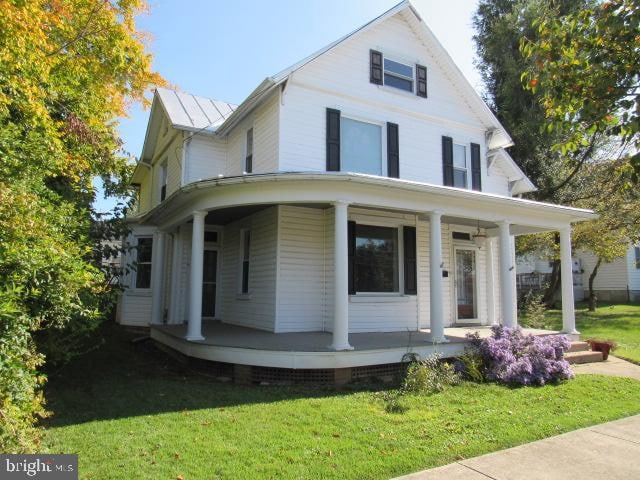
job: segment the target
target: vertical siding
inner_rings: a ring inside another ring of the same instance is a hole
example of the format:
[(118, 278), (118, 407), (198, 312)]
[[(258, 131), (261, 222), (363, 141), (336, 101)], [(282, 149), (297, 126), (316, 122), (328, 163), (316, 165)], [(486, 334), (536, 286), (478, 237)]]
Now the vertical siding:
[(324, 209), (287, 206), (279, 206), (279, 256), (277, 324), (276, 332), (307, 331), (323, 331), (325, 273), (325, 250), (324, 246), (325, 234)]
[[(222, 252), (221, 293), (221, 318), (223, 322), (271, 331), (275, 331), (277, 252), (277, 207), (271, 207), (225, 226)], [(238, 295), (239, 290), (240, 260), (240, 231), (243, 227), (251, 230), (251, 239), (249, 277), (249, 295), (245, 296)]]

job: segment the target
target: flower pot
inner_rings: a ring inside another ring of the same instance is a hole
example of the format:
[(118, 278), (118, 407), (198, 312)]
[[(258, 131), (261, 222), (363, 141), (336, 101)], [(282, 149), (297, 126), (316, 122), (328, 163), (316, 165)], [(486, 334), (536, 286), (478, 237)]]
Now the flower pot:
[(589, 342), (592, 351), (597, 351), (602, 352), (603, 356), (603, 360), (607, 360), (610, 352), (613, 346), (611, 342), (605, 342), (591, 341)]

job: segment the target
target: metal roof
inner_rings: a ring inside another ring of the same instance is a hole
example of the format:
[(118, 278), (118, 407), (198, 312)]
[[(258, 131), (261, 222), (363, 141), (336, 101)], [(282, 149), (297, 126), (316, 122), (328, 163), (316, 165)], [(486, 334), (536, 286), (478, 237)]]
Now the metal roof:
[(238, 106), (225, 102), (206, 98), (178, 91), (162, 88), (157, 88), (157, 94), (172, 126), (176, 128), (194, 131), (200, 130), (214, 132), (235, 110)]

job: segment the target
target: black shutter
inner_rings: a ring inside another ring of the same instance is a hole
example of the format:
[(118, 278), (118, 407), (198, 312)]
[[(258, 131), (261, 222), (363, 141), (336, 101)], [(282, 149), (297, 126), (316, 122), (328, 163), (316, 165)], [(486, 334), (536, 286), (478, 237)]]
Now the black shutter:
[(446, 186), (453, 186), (454, 183), (453, 178), (453, 147), (452, 138), (444, 136), (442, 138), (442, 148), (443, 170), (443, 184)]
[(388, 177), (399, 178), (399, 132), (397, 124), (387, 122), (387, 155), (388, 173)]
[(327, 108), (326, 111), (326, 171), (340, 171), (340, 111), (338, 110)]
[(348, 221), (348, 294), (355, 294), (356, 292), (355, 282), (356, 272), (355, 266), (356, 246), (356, 223), (353, 221)]
[(382, 64), (383, 59), (381, 51), (370, 50), (370, 82), (374, 84), (381, 85), (383, 84), (383, 73)]
[(420, 65), (416, 65), (416, 95), (422, 97), (427, 98), (427, 67)]
[(472, 182), (472, 189), (474, 190), (481, 191), (481, 170), (480, 149), (480, 145), (475, 143), (471, 143), (471, 160)]
[(404, 293), (408, 295), (417, 295), (417, 264), (416, 260), (417, 256), (416, 249), (416, 227), (404, 226), (403, 229), (404, 257)]

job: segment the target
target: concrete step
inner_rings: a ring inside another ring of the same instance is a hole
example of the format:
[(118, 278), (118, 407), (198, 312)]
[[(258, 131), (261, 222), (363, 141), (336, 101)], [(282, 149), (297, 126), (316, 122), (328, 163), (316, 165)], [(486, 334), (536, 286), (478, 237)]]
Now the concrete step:
[(575, 352), (566, 353), (564, 357), (570, 364), (579, 364), (599, 362), (603, 362), (603, 356), (602, 352), (594, 351), (579, 351)]
[(568, 351), (568, 352), (572, 352), (589, 351), (590, 347), (588, 343), (583, 341), (573, 341)]

